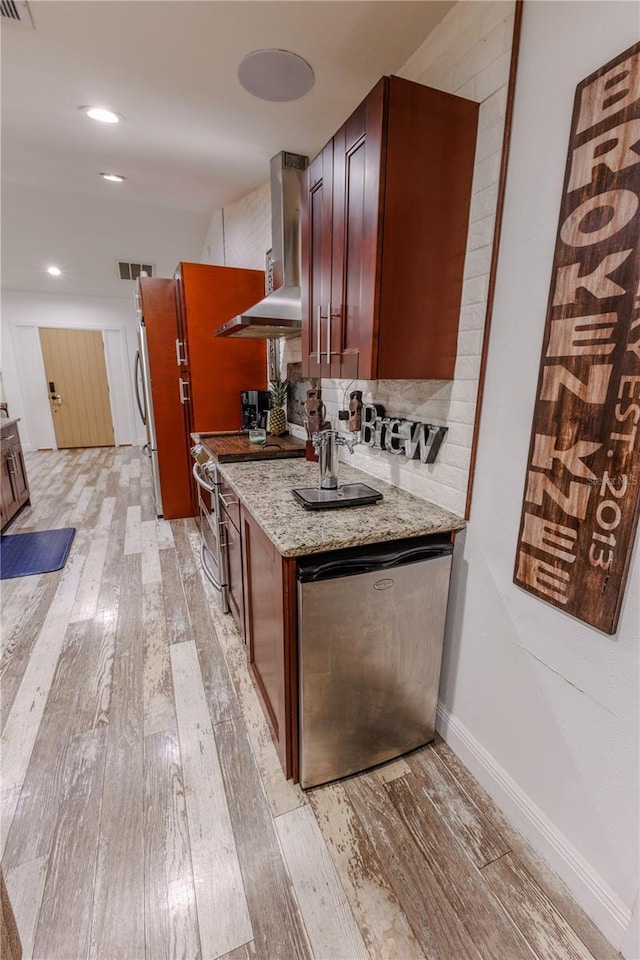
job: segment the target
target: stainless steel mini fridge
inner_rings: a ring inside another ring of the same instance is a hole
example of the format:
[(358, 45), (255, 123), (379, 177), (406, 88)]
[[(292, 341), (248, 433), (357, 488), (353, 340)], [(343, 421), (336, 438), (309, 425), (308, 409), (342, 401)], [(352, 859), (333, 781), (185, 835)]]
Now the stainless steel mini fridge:
[(300, 784), (305, 788), (338, 779), (399, 756), (433, 739), (453, 545), (447, 542), (402, 541), (311, 557), (298, 563)]

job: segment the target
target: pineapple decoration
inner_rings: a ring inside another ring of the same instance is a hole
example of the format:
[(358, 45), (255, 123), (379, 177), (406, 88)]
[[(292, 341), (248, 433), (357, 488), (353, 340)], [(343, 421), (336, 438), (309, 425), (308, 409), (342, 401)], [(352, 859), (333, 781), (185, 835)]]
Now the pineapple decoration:
[(287, 421), (284, 406), (287, 397), (289, 381), (276, 378), (271, 381), (271, 386), (270, 390), (271, 398), (271, 408), (269, 412), (268, 425), (269, 433), (275, 436), (280, 436), (286, 433)]

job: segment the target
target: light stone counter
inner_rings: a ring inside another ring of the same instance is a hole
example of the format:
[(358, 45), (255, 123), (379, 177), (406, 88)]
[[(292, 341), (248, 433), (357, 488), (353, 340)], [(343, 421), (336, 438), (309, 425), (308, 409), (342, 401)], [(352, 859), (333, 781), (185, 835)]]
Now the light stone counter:
[(379, 542), (460, 530), (466, 525), (463, 519), (443, 509), (364, 472), (340, 463), (339, 483), (343, 484), (357, 482), (365, 483), (383, 494), (383, 500), (374, 505), (326, 510), (306, 510), (293, 496), (291, 489), (318, 486), (318, 465), (307, 461), (290, 459), (268, 462), (256, 461), (219, 464), (219, 471), (235, 491), (238, 497), (283, 556), (299, 556)]

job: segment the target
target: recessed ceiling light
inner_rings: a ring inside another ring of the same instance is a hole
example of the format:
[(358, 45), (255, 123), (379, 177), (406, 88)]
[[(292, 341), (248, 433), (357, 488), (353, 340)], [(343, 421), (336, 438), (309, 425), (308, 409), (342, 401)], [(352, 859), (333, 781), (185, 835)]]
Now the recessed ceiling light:
[(251, 52), (243, 58), (238, 68), (238, 78), (241, 84), (248, 92), (257, 97), (271, 102), (283, 102), (295, 100), (303, 96), (312, 88), (315, 79), (313, 69), (303, 58), (286, 50), (274, 49), (265, 49)]
[(79, 109), (92, 119), (105, 123), (119, 123), (123, 116), (103, 107), (91, 106), (81, 106)]
[(54, 266), (48, 266), (47, 271), (50, 275), (55, 276), (60, 276), (62, 271), (58, 267)]
[(124, 176), (113, 173), (107, 173), (103, 172), (100, 174), (103, 179), (114, 182), (122, 182), (126, 179)]

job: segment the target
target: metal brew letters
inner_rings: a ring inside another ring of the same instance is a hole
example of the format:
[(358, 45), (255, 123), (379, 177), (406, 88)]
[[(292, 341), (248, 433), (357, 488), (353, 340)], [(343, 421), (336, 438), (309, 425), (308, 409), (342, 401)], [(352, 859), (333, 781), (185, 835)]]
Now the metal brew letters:
[(544, 338), (515, 569), (516, 584), (610, 635), (616, 631), (640, 508), (640, 43), (636, 45), (583, 81), (577, 88)]
[(392, 418), (384, 416), (384, 408), (380, 405), (362, 404), (362, 424), (360, 434), (360, 443), (373, 447), (378, 447), (396, 455), (403, 454), (409, 459), (419, 458), (422, 463), (434, 463), (436, 457), (448, 428), (419, 422), (414, 422), (398, 418)]

